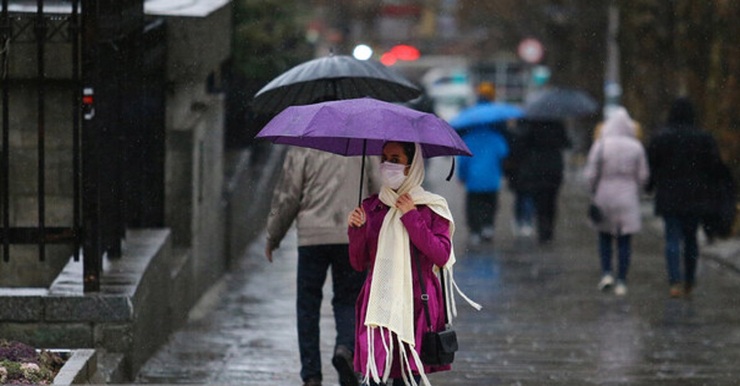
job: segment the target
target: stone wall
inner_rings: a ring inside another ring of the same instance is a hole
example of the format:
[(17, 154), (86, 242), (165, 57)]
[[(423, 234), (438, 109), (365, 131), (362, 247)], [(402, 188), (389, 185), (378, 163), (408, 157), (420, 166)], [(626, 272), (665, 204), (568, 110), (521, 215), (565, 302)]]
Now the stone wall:
[(209, 87), (208, 78), (217, 75), (223, 62), (229, 57), (231, 49), (230, 6), (224, 6), (204, 17), (166, 16), (167, 30), (167, 76), (169, 87), (166, 104), (166, 205), (165, 209), (166, 223), (172, 230), (173, 244), (176, 254), (186, 256), (191, 260), (186, 267), (191, 270), (194, 281), (188, 288), (194, 302), (226, 269), (226, 260), (223, 193), (224, 189), (224, 97)]
[(170, 232), (166, 230), (141, 230), (128, 232), (122, 258), (106, 261), (101, 279), (101, 291), (91, 296), (83, 294), (82, 263), (70, 260), (51, 286), (47, 289), (2, 289), (0, 299), (0, 336), (45, 348), (71, 349), (78, 348), (100, 348), (104, 352), (121, 353), (125, 374), (129, 378), (166, 339), (167, 333), (181, 324), (187, 311), (177, 308), (191, 306), (177, 301), (176, 288), (181, 277), (176, 275), (178, 263), (173, 255), (170, 239)]

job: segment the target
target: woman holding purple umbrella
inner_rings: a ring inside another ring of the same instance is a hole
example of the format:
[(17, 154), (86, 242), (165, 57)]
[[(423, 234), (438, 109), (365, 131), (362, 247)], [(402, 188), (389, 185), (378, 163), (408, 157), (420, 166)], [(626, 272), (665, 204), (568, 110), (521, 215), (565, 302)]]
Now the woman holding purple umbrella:
[[(379, 194), (366, 199), (349, 214), (350, 263), (355, 270), (367, 272), (367, 277), (358, 297), (356, 309), (355, 370), (364, 374), (364, 385), (386, 384), (390, 385), (429, 384), (426, 374), (451, 369), (450, 365), (430, 366), (423, 364), (420, 359), (422, 336), (431, 324), (436, 331), (444, 329), (445, 321), (443, 292), (436, 271), (441, 271), (452, 283), (451, 268), (455, 261), (452, 243), (454, 224), (447, 202), (443, 197), (425, 191), (421, 186), (425, 173), (421, 147), (417, 144), (402, 142), (387, 142), (383, 148), (381, 171), (382, 186)], [(425, 314), (421, 299), (422, 285), (428, 296), (429, 322)]]

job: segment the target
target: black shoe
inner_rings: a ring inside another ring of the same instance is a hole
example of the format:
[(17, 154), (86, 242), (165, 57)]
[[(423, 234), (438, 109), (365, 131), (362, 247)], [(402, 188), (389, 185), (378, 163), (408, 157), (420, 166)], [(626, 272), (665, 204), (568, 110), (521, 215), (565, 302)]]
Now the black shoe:
[(341, 386), (359, 386), (358, 379), (354, 371), (353, 364), (353, 354), (347, 347), (340, 345), (336, 347), (334, 356), (332, 358), (332, 363), (338, 373)]

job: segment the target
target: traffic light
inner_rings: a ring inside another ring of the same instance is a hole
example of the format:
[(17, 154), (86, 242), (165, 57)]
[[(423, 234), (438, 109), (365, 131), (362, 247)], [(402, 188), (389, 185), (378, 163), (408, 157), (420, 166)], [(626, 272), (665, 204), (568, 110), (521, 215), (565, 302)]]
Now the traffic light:
[(387, 66), (395, 64), (398, 60), (405, 61), (414, 61), (420, 59), (420, 51), (416, 47), (409, 45), (403, 44), (399, 44), (394, 46), (389, 50), (382, 55), (380, 61)]

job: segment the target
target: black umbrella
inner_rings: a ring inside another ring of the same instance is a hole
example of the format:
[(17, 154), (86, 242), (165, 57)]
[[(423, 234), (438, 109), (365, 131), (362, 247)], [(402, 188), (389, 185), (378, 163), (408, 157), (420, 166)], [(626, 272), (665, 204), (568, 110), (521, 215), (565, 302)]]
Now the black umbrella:
[(278, 76), (255, 94), (252, 105), (254, 110), (261, 113), (277, 113), (289, 106), (308, 104), (326, 100), (339, 100), (369, 97), (389, 102), (402, 102), (416, 98), (421, 94), (420, 90), (405, 78), (375, 60), (360, 60), (344, 55), (329, 55), (331, 56), (314, 59), (299, 65)]
[(598, 103), (584, 91), (564, 88), (550, 88), (539, 93), (524, 105), (524, 117), (531, 120), (559, 120), (567, 118), (584, 116), (596, 113), (598, 109)]

